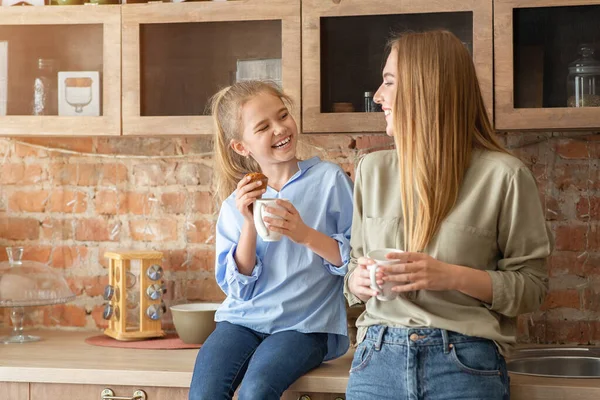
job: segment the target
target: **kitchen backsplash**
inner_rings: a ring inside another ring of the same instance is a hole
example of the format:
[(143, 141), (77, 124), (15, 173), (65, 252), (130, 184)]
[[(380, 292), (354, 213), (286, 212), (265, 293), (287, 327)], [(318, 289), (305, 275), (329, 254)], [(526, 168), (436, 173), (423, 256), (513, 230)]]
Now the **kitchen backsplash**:
[[(108, 279), (104, 251), (119, 248), (152, 249), (163, 251), (168, 292), (166, 298), (167, 305), (196, 301), (222, 300), (224, 296), (214, 281), (214, 225), (217, 215), (210, 191), (212, 173), (212, 137), (189, 138), (124, 138), (0, 139), (0, 259), (5, 261), (4, 246), (23, 245), (25, 249), (24, 259), (40, 261), (61, 270), (78, 298), (69, 304), (40, 308), (28, 314), (27, 326), (80, 329), (104, 328), (102, 292)], [(514, 133), (500, 134), (506, 144), (532, 169), (538, 182), (545, 213), (556, 239), (556, 250), (549, 263), (550, 291), (541, 311), (519, 318), (519, 340), (525, 342), (600, 343), (600, 135), (591, 133)], [(328, 135), (303, 135), (300, 150), (302, 157), (316, 155), (339, 164), (352, 176), (354, 167), (361, 155), (377, 150), (392, 148), (393, 142), (384, 135)], [(8, 310), (0, 309), (0, 325), (9, 325)], [(171, 316), (168, 312), (164, 318), (164, 327), (172, 329)]]

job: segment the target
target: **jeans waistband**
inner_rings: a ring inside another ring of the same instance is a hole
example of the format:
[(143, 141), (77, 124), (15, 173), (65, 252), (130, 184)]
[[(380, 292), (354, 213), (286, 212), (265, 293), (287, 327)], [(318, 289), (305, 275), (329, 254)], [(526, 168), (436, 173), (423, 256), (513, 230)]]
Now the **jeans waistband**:
[(378, 351), (383, 343), (392, 344), (416, 346), (429, 346), (442, 345), (445, 353), (449, 351), (452, 343), (476, 342), (489, 341), (489, 339), (465, 335), (455, 332), (442, 329), (432, 328), (401, 328), (389, 327), (381, 325), (369, 326), (364, 340), (371, 340), (375, 342), (375, 347)]

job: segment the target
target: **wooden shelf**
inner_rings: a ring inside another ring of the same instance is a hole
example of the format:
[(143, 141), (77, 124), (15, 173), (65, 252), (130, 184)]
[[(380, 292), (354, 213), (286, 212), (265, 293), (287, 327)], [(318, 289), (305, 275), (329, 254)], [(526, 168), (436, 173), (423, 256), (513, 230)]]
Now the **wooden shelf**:
[[(0, 135), (23, 136), (28, 135), (45, 136), (64, 136), (93, 135), (98, 136), (119, 135), (121, 131), (121, 97), (120, 93), (121, 79), (121, 6), (88, 7), (80, 6), (69, 7), (17, 7), (3, 8), (0, 14), (0, 41), (8, 40), (8, 93), (7, 116), (0, 116)], [(46, 116), (32, 116), (31, 113), (36, 59), (45, 57), (56, 58), (58, 62), (58, 70), (92, 70), (100, 72), (101, 82), (101, 116), (86, 116), (76, 117), (52, 115)]]
[[(214, 133), (212, 119), (207, 115), (206, 108), (209, 97), (219, 89), (233, 83), (235, 75), (235, 64), (238, 59), (282, 58), (282, 87), (299, 105), (300, 99), (300, 0), (241, 0), (230, 2), (201, 2), (173, 4), (148, 4), (123, 7), (123, 135), (193, 135)], [(299, 122), (299, 111), (294, 115)]]
[(600, 108), (592, 107), (577, 108), (567, 107), (567, 84), (568, 64), (578, 58), (577, 49), (579, 44), (590, 42), (600, 45), (600, 0), (495, 0), (494, 16), (495, 126), (499, 130), (561, 130), (590, 129), (600, 127)]
[(474, 61), (488, 112), (492, 117), (492, 0), (464, 0), (451, 1), (429, 0), (384, 0), (378, 1), (346, 0), (339, 2), (316, 0), (303, 0), (302, 15), (302, 33), (303, 37), (302, 58), (303, 77), (302, 84), (303, 128), (305, 132), (385, 132), (385, 122), (381, 113), (330, 113), (332, 102), (352, 102), (356, 111), (362, 111), (362, 96), (365, 91), (375, 92), (381, 83), (381, 70), (385, 62), (384, 47), (391, 30), (397, 31), (442, 28), (449, 29), (472, 47)]

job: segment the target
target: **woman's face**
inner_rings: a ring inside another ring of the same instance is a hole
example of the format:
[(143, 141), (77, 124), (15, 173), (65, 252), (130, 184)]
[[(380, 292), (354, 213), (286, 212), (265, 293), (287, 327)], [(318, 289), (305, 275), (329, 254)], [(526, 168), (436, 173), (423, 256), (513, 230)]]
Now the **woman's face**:
[(383, 78), (383, 82), (375, 94), (374, 101), (382, 106), (386, 122), (386, 134), (389, 136), (393, 136), (393, 107), (396, 96), (397, 88), (397, 50), (392, 49), (388, 57), (382, 74)]

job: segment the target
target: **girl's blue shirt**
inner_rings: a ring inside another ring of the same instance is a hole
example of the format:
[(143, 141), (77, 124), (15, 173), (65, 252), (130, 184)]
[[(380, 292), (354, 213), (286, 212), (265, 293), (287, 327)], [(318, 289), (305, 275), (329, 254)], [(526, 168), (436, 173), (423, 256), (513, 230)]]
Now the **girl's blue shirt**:
[(350, 238), (353, 208), (352, 199), (353, 189), (351, 180), (339, 166), (315, 157), (298, 163), (299, 170), (278, 192), (269, 186), (262, 197), (287, 199), (294, 205), (306, 225), (331, 237), (338, 242), (343, 265), (339, 267), (331, 264), (305, 246), (295, 243), (285, 236), (278, 242), (265, 242), (257, 236), (256, 265), (250, 277), (239, 273), (234, 257), (244, 221), (242, 216), (235, 206), (235, 192), (222, 204), (216, 227), (216, 260), (215, 273), (217, 282), (227, 297), (216, 313), (215, 320), (228, 322), (244, 326), (259, 332), (270, 334), (290, 330), (308, 333), (329, 333), (327, 360), (342, 356), (349, 348), (345, 302), (343, 294), (343, 281), (350, 259)]

